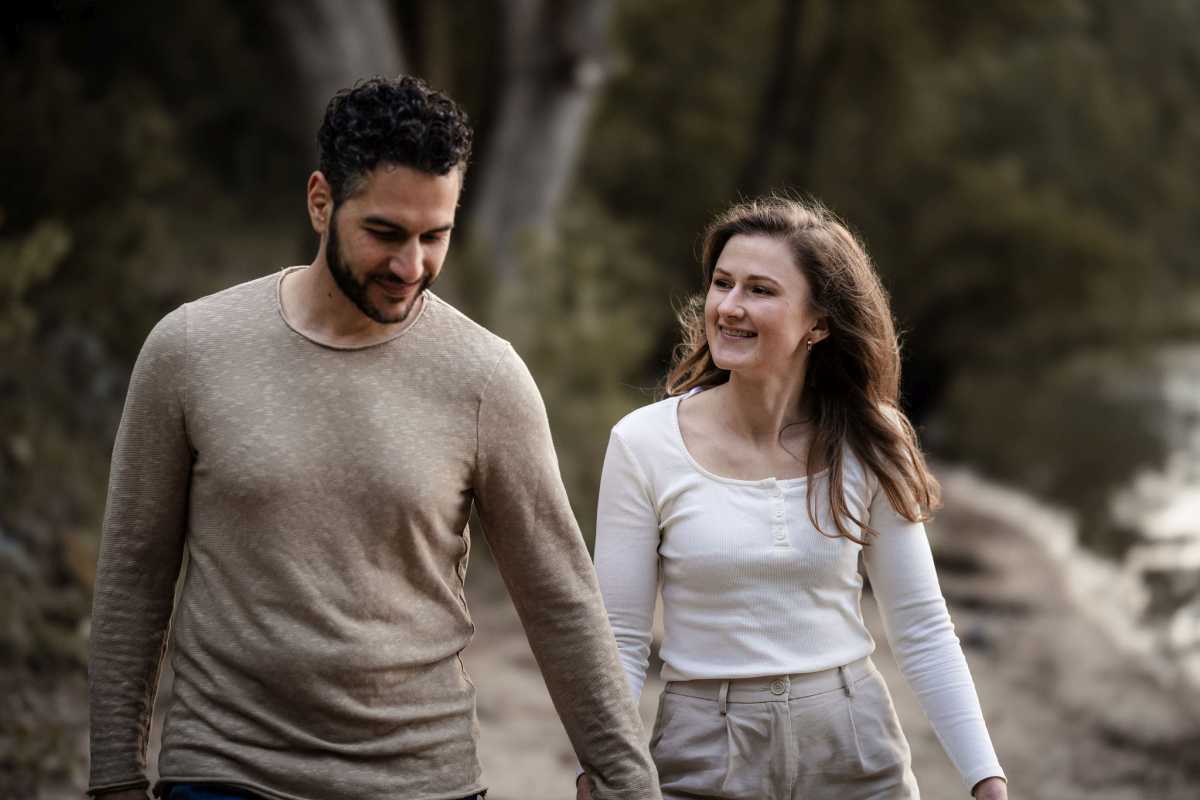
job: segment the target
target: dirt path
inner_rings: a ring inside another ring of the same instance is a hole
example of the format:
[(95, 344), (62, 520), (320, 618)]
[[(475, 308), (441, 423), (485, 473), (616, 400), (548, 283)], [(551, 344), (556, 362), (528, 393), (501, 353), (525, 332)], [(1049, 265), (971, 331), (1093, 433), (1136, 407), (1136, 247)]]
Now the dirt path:
[[(1042, 547), (995, 515), (973, 510), (972, 497), (948, 495), (947, 507), (931, 530), (943, 586), (968, 656), (997, 749), (1010, 777), (1013, 800), (1195, 800), (1200, 797), (1200, 696), (1171, 686), (1108, 637), (1096, 624), (1097, 610), (1109, 606), (1098, 597), (1085, 614), (1064, 588), (1059, 568)], [(467, 587), (478, 632), (464, 659), (478, 687), (478, 710), (482, 728), (481, 757), (492, 800), (536, 800), (573, 797), (574, 758), (527, 646), (522, 629), (493, 569), (481, 558), (472, 568)], [(0, 730), (0, 797), (78, 798), (86, 779), (86, 710), (82, 670), (42, 691), (32, 675), (0, 682), (1, 710), (8, 721)], [(891, 659), (871, 602), (865, 610), (880, 647), (875, 660), (887, 678), (913, 749), (915, 770), (926, 800), (968, 797)], [(642, 712), (649, 728), (661, 684), (653, 674), (642, 699)]]
[[(948, 508), (931, 528), (943, 587), (972, 668), (995, 744), (1010, 778), (1013, 800), (1196, 800), (1200, 795), (1200, 697), (1163, 684), (1133, 657), (1119, 650), (1070, 600), (1051, 561), (1031, 539), (994, 519), (968, 511), (969, 498), (948, 497)], [(479, 631), (465, 658), (477, 685), (484, 777), (491, 787), (488, 800), (534, 800), (570, 797), (574, 770), (572, 753), (543, 686), (513, 610), (488, 564), (477, 564), (469, 580), (470, 603)], [(880, 647), (875, 659), (886, 677), (913, 748), (915, 770), (926, 800), (947, 800), (968, 796), (893, 662), (872, 603), (865, 610)], [(640, 705), (649, 728), (661, 682), (649, 684)]]

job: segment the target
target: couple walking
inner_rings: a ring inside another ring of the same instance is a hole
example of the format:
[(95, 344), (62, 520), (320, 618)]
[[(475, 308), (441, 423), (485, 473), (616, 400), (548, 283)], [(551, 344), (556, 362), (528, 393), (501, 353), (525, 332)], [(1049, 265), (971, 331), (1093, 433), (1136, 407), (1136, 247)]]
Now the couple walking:
[[(861, 245), (831, 214), (814, 205), (774, 199), (737, 205), (712, 223), (703, 248), (704, 292), (684, 314), (683, 343), (667, 380), (668, 399), (633, 412), (614, 428), (603, 469), (594, 570), (563, 490), (540, 393), (514, 349), (429, 292), (446, 256), (473, 134), (455, 103), (412, 78), (366, 80), (332, 98), (319, 133), (320, 163), (307, 185), (308, 213), (321, 242), (314, 260), (180, 306), (150, 332), (134, 369), (114, 451), (96, 587), (90, 660), (92, 771), (89, 793), (106, 798), (145, 797), (145, 745), (163, 652), (173, 636), (174, 695), (165, 717), (158, 790), (171, 800), (217, 798), (458, 800), (485, 794), (475, 753), (474, 687), (459, 657), (474, 631), (462, 591), (470, 545), (466, 522), (474, 506), (580, 763), (579, 796), (597, 798), (916, 798), (908, 748), (870, 654), (874, 646), (858, 608), (864, 575), (869, 576), (902, 668), (971, 793), (987, 800), (1006, 797), (1005, 784), (936, 577), (922, 523), (938, 502), (938, 489), (898, 403), (899, 356), (886, 296)], [(654, 606), (660, 583), (664, 605), (664, 691), (649, 752), (634, 705), (646, 676)]]

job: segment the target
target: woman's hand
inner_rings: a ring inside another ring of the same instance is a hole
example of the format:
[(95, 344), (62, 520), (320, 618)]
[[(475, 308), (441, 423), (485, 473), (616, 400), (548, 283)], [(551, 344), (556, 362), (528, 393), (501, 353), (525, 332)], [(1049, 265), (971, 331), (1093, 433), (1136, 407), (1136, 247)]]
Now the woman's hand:
[(590, 789), (590, 783), (586, 777), (586, 773), (581, 773), (577, 778), (576, 784), (577, 788), (576, 800), (591, 800)]
[(1007, 785), (1005, 781), (998, 777), (991, 777), (979, 782), (974, 788), (973, 793), (975, 800), (1007, 800)]

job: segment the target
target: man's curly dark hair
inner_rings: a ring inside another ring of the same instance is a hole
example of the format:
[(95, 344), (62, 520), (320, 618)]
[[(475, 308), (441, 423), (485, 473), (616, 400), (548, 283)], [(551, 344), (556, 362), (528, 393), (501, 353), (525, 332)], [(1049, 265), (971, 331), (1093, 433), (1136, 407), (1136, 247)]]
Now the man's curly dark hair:
[(387, 78), (378, 76), (358, 81), (353, 88), (340, 90), (329, 102), (318, 134), (319, 168), (331, 187), (334, 203), (338, 204), (356, 191), (367, 174), (381, 164), (397, 164), (435, 175), (445, 175), (457, 167), (465, 170), (470, 154), (473, 135), (466, 113), (448, 96), (429, 88), (420, 78), (409, 76)]

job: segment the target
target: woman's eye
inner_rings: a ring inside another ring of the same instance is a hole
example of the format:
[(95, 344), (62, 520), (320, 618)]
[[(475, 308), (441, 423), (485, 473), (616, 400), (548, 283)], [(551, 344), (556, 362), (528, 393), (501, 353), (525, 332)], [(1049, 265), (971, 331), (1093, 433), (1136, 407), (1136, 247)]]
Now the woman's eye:
[(767, 287), (763, 286), (756, 286), (751, 289), (753, 293), (766, 296), (772, 295), (773, 291)]

